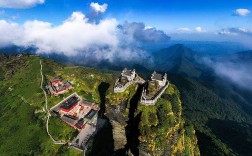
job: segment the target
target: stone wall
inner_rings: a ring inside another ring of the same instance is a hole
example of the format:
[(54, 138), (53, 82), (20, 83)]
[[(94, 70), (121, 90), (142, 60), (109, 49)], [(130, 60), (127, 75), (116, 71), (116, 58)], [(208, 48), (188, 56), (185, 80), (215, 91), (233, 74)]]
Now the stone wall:
[[(114, 92), (116, 93), (120, 93), (125, 91), (130, 85), (134, 83), (134, 81), (131, 81), (127, 83), (123, 86), (121, 87), (114, 87)], [(117, 80), (115, 84), (118, 83), (118, 80)]]
[(169, 81), (163, 88), (162, 86), (161, 92), (160, 90), (159, 94), (155, 95), (155, 97), (151, 100), (147, 100), (142, 98), (142, 95), (141, 98), (140, 103), (144, 105), (155, 105), (155, 104), (157, 101), (162, 95), (165, 91), (169, 85)]

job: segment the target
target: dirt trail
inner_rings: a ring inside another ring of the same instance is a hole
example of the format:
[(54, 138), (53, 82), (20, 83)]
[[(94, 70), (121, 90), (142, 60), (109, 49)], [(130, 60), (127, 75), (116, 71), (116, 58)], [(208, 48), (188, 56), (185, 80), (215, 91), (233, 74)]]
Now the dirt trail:
[(40, 69), (41, 77), (41, 83), (40, 87), (44, 94), (45, 100), (46, 118), (47, 116), (46, 125), (46, 130), (48, 135), (53, 142), (55, 144), (59, 144), (63, 145), (64, 144), (68, 144), (65, 142), (60, 142), (55, 140), (49, 132), (49, 127), (48, 129), (49, 125), (49, 121), (51, 114), (50, 115), (50, 110), (48, 110), (48, 103), (47, 96), (46, 92), (43, 87), (44, 80), (43, 71), (43, 67), (42, 62), (40, 59), (40, 63), (41, 67)]

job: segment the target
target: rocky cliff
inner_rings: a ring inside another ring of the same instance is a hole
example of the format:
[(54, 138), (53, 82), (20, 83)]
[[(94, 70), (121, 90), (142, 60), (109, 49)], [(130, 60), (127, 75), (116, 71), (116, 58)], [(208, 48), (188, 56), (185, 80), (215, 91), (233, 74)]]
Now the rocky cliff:
[(114, 149), (118, 155), (124, 154), (133, 155), (200, 155), (194, 129), (192, 125), (184, 120), (182, 116), (182, 103), (180, 99), (180, 95), (178, 90), (175, 85), (170, 85), (163, 95), (158, 101), (155, 106), (146, 106), (139, 104), (139, 100), (142, 89), (142, 85), (132, 85), (123, 93), (108, 93), (106, 104), (107, 108), (105, 114), (108, 117), (113, 129)]

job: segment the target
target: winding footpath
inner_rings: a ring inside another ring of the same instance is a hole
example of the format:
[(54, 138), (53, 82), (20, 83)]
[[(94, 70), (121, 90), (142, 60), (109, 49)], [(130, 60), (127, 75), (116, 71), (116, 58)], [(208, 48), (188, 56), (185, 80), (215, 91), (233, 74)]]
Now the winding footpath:
[(48, 129), (49, 125), (48, 127), (49, 123), (49, 121), (51, 114), (50, 115), (50, 110), (48, 110), (48, 103), (47, 96), (46, 92), (43, 87), (44, 78), (43, 73), (43, 67), (41, 59), (40, 62), (41, 70), (40, 68), (41, 78), (41, 83), (40, 87), (44, 94), (45, 100), (46, 116), (47, 117), (46, 124), (46, 130), (48, 135), (55, 145), (56, 144), (62, 145), (64, 144), (68, 144), (65, 142), (60, 142), (55, 140), (49, 132), (49, 127)]

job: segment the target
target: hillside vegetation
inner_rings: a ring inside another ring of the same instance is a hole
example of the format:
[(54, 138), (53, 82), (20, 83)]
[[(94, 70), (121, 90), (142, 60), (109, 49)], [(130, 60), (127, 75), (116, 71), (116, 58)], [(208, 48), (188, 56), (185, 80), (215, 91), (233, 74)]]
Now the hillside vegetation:
[(144, 150), (148, 149), (148, 153), (152, 153), (154, 155), (200, 155), (199, 150), (197, 144), (197, 140), (193, 126), (185, 121), (182, 117), (182, 104), (180, 98), (180, 93), (174, 85), (170, 85), (166, 91), (158, 101), (155, 106), (140, 106), (139, 110), (142, 114), (141, 115), (141, 120), (139, 128), (140, 128), (140, 134), (141, 148)]
[[(201, 155), (211, 156), (212, 155), (248, 155), (252, 149), (252, 128), (251, 130), (252, 122), (252, 92), (250, 89), (245, 89), (230, 81), (228, 77), (221, 76), (214, 71), (212, 67), (206, 64), (205, 60), (209, 59), (213, 59), (215, 63), (231, 63), (238, 67), (247, 67), (251, 66), (251, 51), (247, 51), (227, 54), (218, 52), (218, 56), (213, 56), (211, 57), (192, 50), (183, 45), (178, 44), (158, 51), (154, 54), (156, 68), (164, 72), (169, 72), (168, 77), (170, 81), (177, 86), (181, 94), (181, 98), (183, 102), (183, 112), (184, 118), (188, 120), (193, 124), (195, 128)], [(240, 76), (243, 74), (230, 74), (234, 76)], [(249, 83), (246, 82), (248, 87), (249, 88)]]
[[(63, 79), (71, 81), (75, 88), (64, 95), (56, 96), (48, 96), (48, 100), (49, 108), (56, 104), (66, 97), (75, 92), (89, 100), (100, 104), (101, 109), (99, 121), (105, 122), (104, 126), (90, 142), (89, 149), (87, 155), (119, 155), (122, 153), (148, 153), (158, 155), (166, 154), (195, 155), (199, 155), (199, 151), (197, 145), (197, 141), (194, 130), (191, 124), (183, 119), (182, 114), (182, 106), (178, 91), (174, 85), (170, 86), (166, 92), (158, 102), (156, 106), (148, 107), (138, 105), (138, 100), (141, 90), (138, 85), (132, 85), (123, 93), (117, 94), (113, 92), (113, 84), (120, 73), (116, 72), (103, 72), (95, 69), (75, 66), (70, 66), (57, 63), (48, 59), (41, 58), (37, 56), (24, 55), (20, 56), (12, 55), (0, 55), (0, 95), (0, 112), (1, 110), (0, 118), (1, 122), (0, 131), (0, 149), (1, 155), (82, 155), (82, 152), (69, 148), (65, 145), (54, 145), (47, 135), (45, 127), (46, 118), (44, 94), (40, 88), (41, 79), (39, 62), (42, 60), (43, 68), (43, 74), (53, 76), (60, 75)], [(76, 131), (58, 119), (52, 116), (49, 122), (49, 131), (57, 141), (69, 141), (76, 135)]]
[[(175, 76), (171, 78), (176, 85), (181, 91), (182, 99), (184, 103), (183, 111), (185, 118), (191, 121), (195, 127), (201, 153), (203, 155), (248, 155), (249, 151), (252, 150), (252, 140), (251, 142), (252, 135), (252, 131), (251, 126), (252, 120), (251, 116), (244, 111), (237, 103), (230, 99), (232, 98), (224, 99), (198, 82), (193, 80), (182, 78), (178, 76)], [(237, 146), (238, 142), (241, 146)]]

